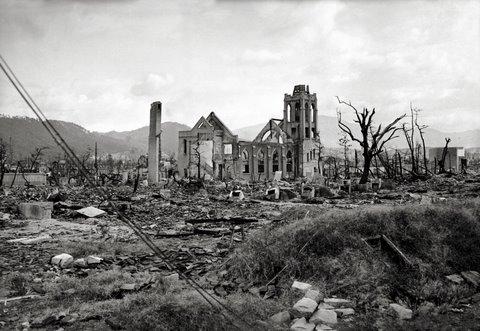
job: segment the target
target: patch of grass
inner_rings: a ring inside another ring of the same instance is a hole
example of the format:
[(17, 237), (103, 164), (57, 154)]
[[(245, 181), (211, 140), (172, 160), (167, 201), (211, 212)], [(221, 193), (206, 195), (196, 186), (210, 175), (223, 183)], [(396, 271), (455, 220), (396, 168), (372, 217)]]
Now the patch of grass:
[(29, 289), (29, 284), (32, 280), (32, 275), (29, 273), (21, 273), (17, 271), (6, 276), (2, 278), (1, 284), (10, 291), (12, 296), (22, 296), (28, 293)]
[[(324, 282), (332, 293), (359, 294), (357, 299), (366, 301), (366, 293), (373, 293), (378, 286), (385, 286), (385, 291), (391, 299), (402, 298), (411, 302), (425, 300), (439, 301), (446, 300), (450, 301), (467, 294), (468, 287), (458, 287), (445, 281), (445, 275), (466, 270), (480, 270), (480, 235), (479, 200), (466, 202), (455, 202), (443, 205), (412, 205), (397, 207), (380, 206), (363, 208), (351, 211), (333, 211), (305, 220), (300, 220), (279, 227), (273, 226), (259, 231), (237, 250), (230, 262), (230, 274), (234, 277), (241, 277), (253, 282), (264, 284), (272, 278), (287, 264), (287, 267), (280, 276), (280, 281), (290, 283), (292, 279)], [(385, 264), (382, 258), (370, 250), (361, 238), (382, 234), (390, 238), (414, 263), (414, 270), (407, 270), (403, 266), (387, 260)]]
[[(115, 292), (119, 290), (123, 284), (132, 283), (140, 283), (146, 280), (151, 276), (147, 273), (141, 273), (135, 274), (135, 277), (129, 273), (115, 270), (97, 272), (84, 278), (78, 278), (65, 275), (61, 276), (57, 281), (58, 282), (48, 284), (46, 289), (52, 299), (58, 301), (70, 301), (78, 299), (84, 301), (98, 301), (111, 299), (115, 293)], [(72, 289), (76, 292), (70, 294), (65, 292)]]

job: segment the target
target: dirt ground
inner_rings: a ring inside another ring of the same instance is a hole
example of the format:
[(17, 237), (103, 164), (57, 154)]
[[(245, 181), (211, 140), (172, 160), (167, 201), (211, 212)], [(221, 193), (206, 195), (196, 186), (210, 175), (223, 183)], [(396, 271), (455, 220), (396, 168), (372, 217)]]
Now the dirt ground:
[[(37, 328), (50, 330), (103, 329), (121, 329), (99, 308), (98, 313), (86, 313), (81, 306), (82, 296), (75, 296), (82, 291), (71, 284), (72, 290), (61, 287), (71, 279), (83, 281), (89, 278), (119, 273), (112, 291), (95, 299), (95, 303), (114, 299), (121, 302), (127, 295), (146, 295), (159, 287), (159, 280), (175, 273), (141, 241), (130, 228), (121, 222), (113, 209), (88, 188), (66, 188), (59, 190), (45, 186), (44, 188), (18, 188), (6, 189), (0, 194), (1, 204), (0, 211), (5, 217), (0, 229), (0, 328), (5, 330)], [(219, 284), (228, 289), (228, 294), (241, 290), (237, 285), (223, 284), (222, 273), (232, 253), (254, 232), (270, 224), (286, 224), (333, 210), (353, 210), (374, 204), (388, 206), (431, 203), (451, 199), (474, 198), (480, 195), (478, 178), (443, 178), (425, 183), (402, 184), (393, 190), (303, 200), (298, 196), (287, 201), (267, 201), (263, 199), (265, 187), (255, 189), (243, 187), (247, 199), (238, 201), (228, 200), (228, 191), (220, 185), (194, 190), (175, 186), (167, 190), (142, 188), (133, 195), (130, 187), (108, 187), (109, 194), (123, 213), (137, 223), (163, 251), (172, 263), (211, 292), (224, 297)], [(380, 322), (374, 324), (375, 314), (359, 311), (354, 322), (339, 322), (337, 329), (363, 328), (368, 329), (480, 329), (480, 302), (469, 302), (456, 310), (446, 309), (434, 315), (416, 316), (413, 321), (385, 325)], [(17, 210), (18, 202), (46, 201), (48, 199), (54, 202), (52, 218), (39, 220), (22, 219)], [(76, 259), (92, 256), (102, 258), (101, 262), (81, 268), (75, 267), (61, 268), (51, 264), (51, 257), (66, 252)], [(85, 206), (95, 206), (107, 212), (94, 218), (86, 218), (74, 211)], [(72, 296), (75, 300), (59, 300), (57, 291), (65, 297)], [(186, 290), (189, 286), (179, 281), (179, 287)], [(33, 239), (28, 244), (17, 239)], [(276, 299), (260, 299), (270, 301)]]

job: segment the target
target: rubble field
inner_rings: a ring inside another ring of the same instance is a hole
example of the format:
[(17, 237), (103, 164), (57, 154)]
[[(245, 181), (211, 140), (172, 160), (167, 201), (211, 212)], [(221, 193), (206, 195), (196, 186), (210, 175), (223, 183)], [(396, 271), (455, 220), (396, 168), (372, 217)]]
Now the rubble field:
[[(287, 330), (404, 329), (478, 329), (480, 320), (480, 175), (435, 176), (426, 181), (395, 183), (374, 191), (345, 193), (338, 187), (318, 187), (314, 183), (282, 182), (277, 185), (211, 182), (199, 186), (172, 182), (164, 188), (141, 187), (134, 194), (130, 186), (104, 186), (116, 209), (89, 187), (16, 187), (0, 189), (0, 329), (43, 329), (47, 330), (196, 329), (220, 330), (243, 329)], [(136, 223), (163, 252), (169, 263), (154, 254), (118, 216), (118, 211)], [(226, 314), (213, 308), (186, 282), (182, 274), (198, 283), (232, 311)], [(315, 187), (316, 194), (310, 194), (308, 187)], [(172, 263), (181, 275), (170, 268)]]

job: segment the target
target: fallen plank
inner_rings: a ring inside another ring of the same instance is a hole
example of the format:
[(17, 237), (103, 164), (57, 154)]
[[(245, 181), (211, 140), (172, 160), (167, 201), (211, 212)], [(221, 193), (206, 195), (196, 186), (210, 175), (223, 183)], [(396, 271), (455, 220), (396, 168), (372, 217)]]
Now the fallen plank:
[(395, 252), (400, 259), (408, 266), (410, 267), (413, 265), (412, 263), (400, 249), (388, 238), (384, 235), (382, 235), (382, 238), (385, 243), (389, 246), (391, 250)]
[(5, 304), (9, 302), (16, 301), (18, 301), (30, 299), (40, 298), (43, 296), (37, 295), (24, 295), (26, 296), (21, 296), (9, 298), (2, 298), (1, 297), (0, 302), (2, 302)]
[(195, 219), (191, 219), (184, 221), (187, 223), (193, 224), (204, 223), (211, 223), (222, 222), (238, 224), (249, 223), (259, 222), (259, 220), (255, 218), (237, 217), (234, 217), (230, 218), (209, 218)]

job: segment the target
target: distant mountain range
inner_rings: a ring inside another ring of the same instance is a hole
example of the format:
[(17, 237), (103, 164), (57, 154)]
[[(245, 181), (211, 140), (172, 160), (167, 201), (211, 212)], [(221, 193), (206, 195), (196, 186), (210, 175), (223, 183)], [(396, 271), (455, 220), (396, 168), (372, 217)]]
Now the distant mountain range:
[[(104, 133), (89, 131), (78, 125), (70, 122), (51, 120), (53, 124), (71, 147), (78, 153), (82, 154), (89, 148), (93, 151), (96, 141), (98, 145), (99, 155), (104, 155), (108, 154), (125, 156), (134, 158), (147, 152), (148, 126), (143, 127), (135, 130), (119, 132), (113, 131)], [(24, 158), (31, 154), (37, 147), (50, 147), (45, 152), (46, 157), (63, 157), (62, 152), (39, 121), (35, 119), (23, 117), (9, 117), (0, 115), (0, 138), (8, 144), (12, 142), (15, 158)], [(451, 138), (450, 146), (480, 147), (480, 129), (454, 133), (447, 133), (427, 127), (425, 137), (428, 147), (440, 147), (444, 145), (446, 136)], [(167, 154), (177, 154), (178, 148), (178, 131), (191, 129), (187, 126), (176, 122), (163, 122), (162, 127), (162, 153)], [(338, 147), (339, 132), (336, 117), (318, 116), (319, 127), (322, 143), (328, 147)], [(266, 123), (241, 128), (233, 131), (240, 139), (249, 140), (253, 139)], [(394, 140), (393, 145), (399, 148), (406, 148), (406, 142), (401, 132), (400, 137)]]

